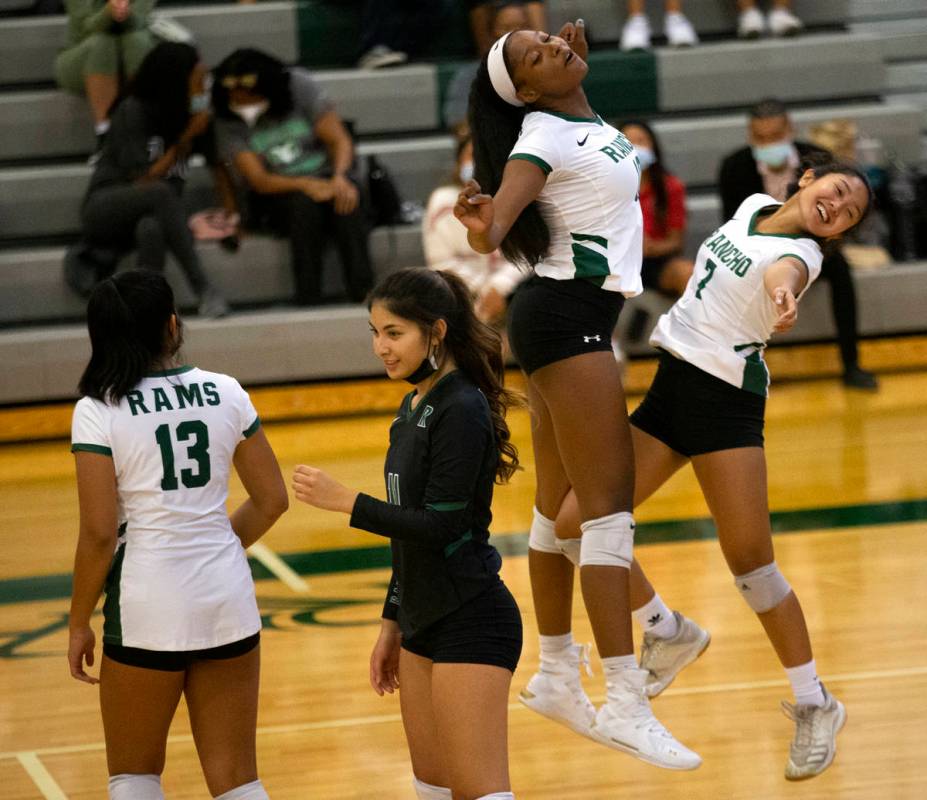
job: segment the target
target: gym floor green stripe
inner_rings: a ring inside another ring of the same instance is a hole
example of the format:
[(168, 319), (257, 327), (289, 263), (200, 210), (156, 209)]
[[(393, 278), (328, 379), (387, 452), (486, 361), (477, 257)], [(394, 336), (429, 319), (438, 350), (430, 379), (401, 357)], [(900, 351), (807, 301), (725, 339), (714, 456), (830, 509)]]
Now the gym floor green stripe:
[[(773, 532), (780, 533), (872, 526), (927, 520), (927, 499), (913, 500), (775, 512), (771, 515)], [(280, 555), (297, 574), (310, 576), (388, 567), (390, 563), (390, 552), (388, 544), (378, 546), (299, 552)], [(32, 577), (0, 580), (0, 604), (8, 604), (69, 598), (71, 589), (71, 574), (53, 574)], [(636, 543), (648, 544), (710, 539), (715, 537), (714, 524), (710, 518), (693, 518), (639, 523), (636, 532)], [(504, 556), (526, 555), (528, 547), (527, 532), (495, 536), (493, 542)], [(274, 577), (260, 564), (251, 559), (251, 567), (256, 580)]]

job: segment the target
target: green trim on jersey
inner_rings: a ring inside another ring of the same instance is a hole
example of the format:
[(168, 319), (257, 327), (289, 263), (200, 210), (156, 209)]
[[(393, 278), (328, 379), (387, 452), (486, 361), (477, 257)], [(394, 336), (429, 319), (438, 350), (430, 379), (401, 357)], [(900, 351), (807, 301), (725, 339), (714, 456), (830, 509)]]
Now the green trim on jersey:
[(468, 530), (458, 539), (447, 546), (444, 550), (445, 557), (448, 558), (454, 554), (457, 550), (467, 542), (472, 540), (472, 531)]
[(152, 378), (163, 377), (167, 377), (182, 374), (193, 370), (194, 366), (181, 366), (174, 368), (149, 373), (144, 377)]
[(105, 446), (83, 443), (73, 443), (71, 447), (71, 452), (87, 452), (99, 454), (112, 457), (112, 452), (111, 448)]
[(755, 235), (779, 238), (796, 239), (808, 239), (813, 238), (806, 234), (764, 233), (756, 230), (757, 219), (762, 212), (768, 209), (781, 207), (781, 203), (776, 206), (765, 206), (758, 209), (751, 217), (748, 227), (748, 235), (753, 236)]
[(541, 112), (570, 122), (581, 123), (594, 123), (600, 126), (604, 126), (604, 122), (601, 117), (597, 114), (593, 117), (581, 117), (553, 111), (541, 109)]
[(103, 640), (107, 644), (122, 645), (122, 633), (120, 598), (122, 568), (127, 544), (123, 543), (114, 556), (112, 564), (106, 580), (104, 590), (106, 594), (103, 610), (104, 615)]
[(765, 363), (762, 358), (761, 351), (757, 350), (745, 359), (743, 380), (741, 388), (746, 391), (766, 397), (769, 384), (769, 373)]
[(249, 438), (259, 430), (261, 424), (261, 420), (259, 416), (255, 418), (254, 422), (245, 429), (242, 434), (245, 438)]
[(600, 279), (599, 287), (610, 274), (608, 259), (601, 253), (579, 242), (590, 242), (607, 250), (608, 242), (606, 238), (597, 235), (576, 233), (570, 233), (573, 240), (572, 248), (573, 262), (575, 270), (575, 278), (590, 280), (594, 282)]
[(457, 511), (465, 509), (468, 505), (468, 501), (449, 501), (447, 502), (442, 502), (425, 504), (426, 509), (441, 512)]
[(550, 174), (553, 168), (545, 161), (539, 157), (529, 154), (515, 153), (509, 156), (509, 161), (516, 160), (524, 160), (529, 162), (540, 168), (546, 175)]

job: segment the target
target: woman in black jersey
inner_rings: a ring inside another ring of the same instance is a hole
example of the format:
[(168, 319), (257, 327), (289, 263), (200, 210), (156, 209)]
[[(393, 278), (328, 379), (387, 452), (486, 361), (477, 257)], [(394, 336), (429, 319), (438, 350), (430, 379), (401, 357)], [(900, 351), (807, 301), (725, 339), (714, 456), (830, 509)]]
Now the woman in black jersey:
[(351, 514), (350, 525), (391, 539), (393, 572), (384, 608), (381, 631), (370, 660), (370, 682), (378, 694), (394, 691), (402, 674), (401, 708), (418, 798), (515, 798), (510, 791), (507, 749), (507, 707), (510, 682), (521, 652), (522, 626), (517, 604), (499, 577), (501, 556), (488, 541), (493, 484), (507, 481), (518, 468), (518, 456), (505, 421), (506, 410), (517, 398), (503, 387), (504, 366), (499, 335), (476, 318), (468, 288), (454, 273), (408, 268), (390, 276), (373, 290), (368, 302), (374, 351), (384, 362), (389, 378), (408, 380), (415, 388), (403, 401), (391, 428), (385, 471), (388, 501), (379, 500), (341, 485), (323, 471), (298, 465), (293, 484), (297, 499), (320, 508)]

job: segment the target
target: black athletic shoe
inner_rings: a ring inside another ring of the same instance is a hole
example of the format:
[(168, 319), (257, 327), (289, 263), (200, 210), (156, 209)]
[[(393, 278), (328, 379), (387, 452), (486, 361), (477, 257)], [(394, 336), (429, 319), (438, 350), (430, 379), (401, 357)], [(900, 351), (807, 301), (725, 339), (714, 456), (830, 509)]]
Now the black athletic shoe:
[(879, 386), (876, 376), (871, 372), (862, 369), (857, 366), (846, 369), (844, 373), (842, 379), (845, 386), (856, 389), (872, 391), (878, 390)]

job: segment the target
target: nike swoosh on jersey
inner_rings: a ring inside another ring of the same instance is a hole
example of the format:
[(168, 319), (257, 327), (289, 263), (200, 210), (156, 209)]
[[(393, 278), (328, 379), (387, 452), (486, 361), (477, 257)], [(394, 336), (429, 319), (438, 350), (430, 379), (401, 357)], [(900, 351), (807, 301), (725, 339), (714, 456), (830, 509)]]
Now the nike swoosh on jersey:
[(578, 139), (577, 144), (577, 145), (581, 147), (584, 146), (589, 137), (589, 133), (587, 133), (585, 137), (580, 141)]

